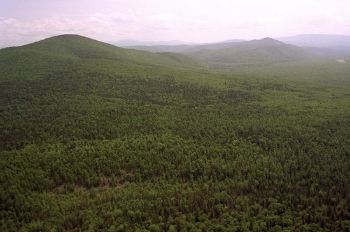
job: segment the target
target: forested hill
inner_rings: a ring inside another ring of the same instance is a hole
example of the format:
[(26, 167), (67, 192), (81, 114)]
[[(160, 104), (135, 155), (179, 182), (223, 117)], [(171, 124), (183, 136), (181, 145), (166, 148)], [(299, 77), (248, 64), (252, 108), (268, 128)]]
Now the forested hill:
[(10, 75), (14, 74), (9, 68), (15, 65), (17, 73), (22, 70), (24, 74), (28, 68), (37, 68), (39, 72), (43, 72), (38, 69), (43, 69), (50, 68), (60, 70), (71, 64), (77, 65), (83, 63), (76, 60), (90, 60), (86, 62), (96, 61), (96, 63), (107, 62), (113, 61), (133, 65), (141, 65), (190, 69), (204, 68), (201, 64), (194, 60), (184, 55), (171, 53), (153, 53), (142, 51), (122, 48), (81, 36), (77, 35), (60, 35), (20, 47), (12, 47), (0, 50), (0, 67), (2, 72), (11, 72)]
[(159, 54), (123, 49), (75, 35), (64, 35), (55, 37), (25, 46), (0, 50), (0, 231), (350, 231), (350, 161), (350, 94), (350, 63), (339, 63), (335, 61), (284, 62), (262, 68), (258, 66), (241, 76), (207, 70), (192, 59), (175, 53)]

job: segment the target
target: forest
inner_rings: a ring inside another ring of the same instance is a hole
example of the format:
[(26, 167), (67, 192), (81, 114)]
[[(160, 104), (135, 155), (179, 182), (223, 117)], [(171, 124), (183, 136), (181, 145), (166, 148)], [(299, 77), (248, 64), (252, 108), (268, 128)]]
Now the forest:
[(61, 36), (21, 47), (0, 49), (0, 231), (7, 231), (350, 231), (350, 63), (336, 63), (331, 59), (292, 61), (251, 67), (217, 64), (206, 65), (183, 55), (167, 53), (154, 54), (133, 50), (114, 50), (107, 45), (81, 37), (67, 37)]

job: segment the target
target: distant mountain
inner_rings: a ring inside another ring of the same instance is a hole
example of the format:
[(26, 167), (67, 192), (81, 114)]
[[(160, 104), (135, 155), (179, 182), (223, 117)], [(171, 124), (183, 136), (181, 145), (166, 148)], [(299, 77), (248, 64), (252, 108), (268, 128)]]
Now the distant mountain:
[(263, 63), (296, 60), (308, 58), (312, 57), (312, 53), (302, 48), (284, 43), (280, 41), (270, 38), (263, 38), (265, 39), (247, 41), (237, 40), (231, 40), (207, 44), (183, 45), (185, 44), (168, 46), (164, 45), (148, 46), (134, 46), (129, 48), (154, 52), (170, 52), (181, 53), (203, 62), (232, 63)]
[(145, 46), (139, 45), (141, 46), (137, 46), (123, 47), (125, 48), (134, 49), (138, 50), (147, 51), (155, 53), (168, 52), (182, 53), (185, 51), (196, 47), (200, 45), (189, 45), (183, 44), (181, 45), (159, 45), (149, 46)]
[(207, 45), (203, 46), (184, 52), (184, 54), (204, 62), (231, 63), (264, 63), (285, 61), (296, 60), (304, 59), (312, 57), (311, 53), (302, 48), (284, 43), (270, 38), (265, 38), (260, 40), (254, 40), (245, 42), (227, 43)]
[(322, 57), (343, 57), (350, 56), (350, 36), (342, 35), (338, 35), (316, 34), (304, 34), (290, 37), (286, 37), (276, 38), (279, 40), (286, 43), (291, 44), (298, 46), (303, 47), (310, 52), (317, 56)]
[(179, 45), (184, 44), (186, 43), (177, 40), (167, 41), (146, 41), (128, 40), (118, 40), (120, 41), (112, 42), (110, 43), (116, 46), (122, 47), (139, 46), (149, 46), (164, 45), (168, 45), (166, 46), (173, 45)]
[(276, 38), (277, 40), (290, 44), (302, 47), (333, 47), (346, 46), (350, 46), (350, 36), (343, 35), (339, 35), (317, 34), (300, 34), (302, 35), (298, 35), (290, 37), (284, 37)]
[(196, 43), (188, 44), (167, 45), (163, 44), (162, 46), (161, 44), (153, 45), (141, 45), (126, 47), (129, 48), (153, 52), (168, 52), (185, 53), (191, 51), (207, 49), (212, 50), (216, 50), (221, 48), (230, 47), (232, 43), (240, 42), (244, 42), (244, 40), (232, 39), (233, 40), (229, 40), (218, 42), (213, 43), (195, 44)]

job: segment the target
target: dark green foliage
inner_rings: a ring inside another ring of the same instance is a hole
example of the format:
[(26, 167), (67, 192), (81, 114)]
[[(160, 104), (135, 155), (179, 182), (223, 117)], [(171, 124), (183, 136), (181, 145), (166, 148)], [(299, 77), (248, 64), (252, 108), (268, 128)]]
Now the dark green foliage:
[[(12, 60), (1, 66), (0, 97), (0, 229), (4, 231), (179, 231), (345, 231), (350, 229), (350, 200), (349, 183), (350, 157), (349, 82), (347, 78), (350, 70), (347, 66), (336, 69), (321, 62), (318, 68), (328, 70), (325, 74), (293, 77), (293, 73), (304, 72), (296, 63), (291, 64), (285, 78), (241, 76), (203, 71), (180, 64), (182, 69), (123, 61), (115, 61), (99, 57), (110, 53), (90, 41), (85, 50), (78, 51), (79, 44), (50, 47), (54, 52), (65, 46), (65, 54), (90, 54), (74, 58), (57, 54), (57, 62), (53, 63), (47, 58), (56, 56), (51, 52), (45, 53), (45, 59), (30, 51), (28, 65), (24, 65), (23, 56), (17, 56), (28, 47), (1, 50), (0, 60)], [(45, 42), (34, 46), (45, 47), (46, 42), (69, 44), (64, 36), (62, 40)], [(162, 54), (173, 59), (173, 54)]]

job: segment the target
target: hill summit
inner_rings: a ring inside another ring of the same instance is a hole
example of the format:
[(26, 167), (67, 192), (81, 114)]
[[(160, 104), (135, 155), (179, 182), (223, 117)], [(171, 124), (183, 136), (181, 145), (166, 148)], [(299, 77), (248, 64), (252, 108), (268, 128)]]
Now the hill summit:
[(110, 44), (101, 42), (96, 40), (78, 35), (67, 34), (52, 37), (33, 43), (24, 46), (7, 48), (0, 51), (0, 61), (10, 65), (25, 63), (27, 68), (35, 66), (39, 67), (41, 65), (53, 65), (58, 62), (67, 62), (67, 60), (104, 60), (143, 65), (163, 67), (182, 68), (199, 68), (203, 66), (193, 59), (181, 54), (169, 53), (154, 53), (130, 49), (121, 48)]

